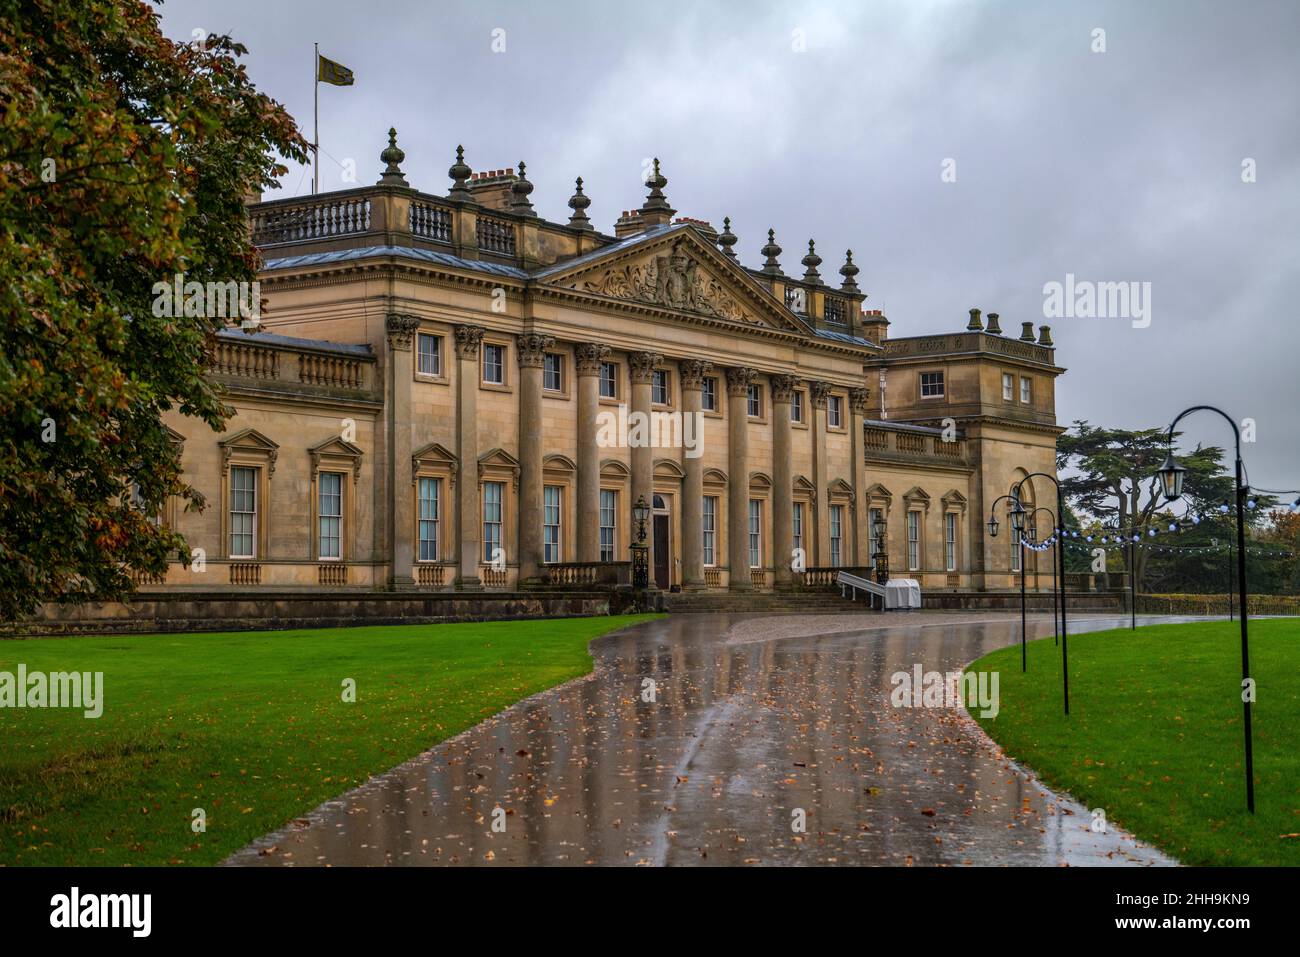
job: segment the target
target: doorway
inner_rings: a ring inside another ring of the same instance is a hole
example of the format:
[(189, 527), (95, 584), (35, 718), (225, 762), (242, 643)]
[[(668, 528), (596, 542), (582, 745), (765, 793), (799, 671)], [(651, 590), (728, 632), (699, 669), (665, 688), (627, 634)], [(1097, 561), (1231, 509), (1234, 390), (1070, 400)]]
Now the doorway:
[(670, 519), (664, 498), (656, 493), (653, 497), (653, 576), (656, 587), (666, 591), (671, 587)]

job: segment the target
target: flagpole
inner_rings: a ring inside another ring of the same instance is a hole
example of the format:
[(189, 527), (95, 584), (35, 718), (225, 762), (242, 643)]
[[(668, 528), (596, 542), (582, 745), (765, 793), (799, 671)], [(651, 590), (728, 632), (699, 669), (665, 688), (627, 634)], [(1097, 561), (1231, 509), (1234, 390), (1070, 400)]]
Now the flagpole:
[(314, 79), (314, 133), (313, 156), (313, 186), (312, 191), (313, 195), (317, 193), (319, 188), (319, 127), (318, 104), (319, 72), (319, 46), (317, 41), (314, 45), (313, 75)]

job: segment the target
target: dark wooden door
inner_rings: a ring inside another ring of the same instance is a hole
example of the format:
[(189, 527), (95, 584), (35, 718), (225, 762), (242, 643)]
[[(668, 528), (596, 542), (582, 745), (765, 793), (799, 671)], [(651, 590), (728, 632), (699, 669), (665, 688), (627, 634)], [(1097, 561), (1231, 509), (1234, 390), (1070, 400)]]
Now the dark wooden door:
[(670, 586), (669, 516), (665, 514), (655, 514), (653, 520), (654, 580), (657, 587), (666, 591)]

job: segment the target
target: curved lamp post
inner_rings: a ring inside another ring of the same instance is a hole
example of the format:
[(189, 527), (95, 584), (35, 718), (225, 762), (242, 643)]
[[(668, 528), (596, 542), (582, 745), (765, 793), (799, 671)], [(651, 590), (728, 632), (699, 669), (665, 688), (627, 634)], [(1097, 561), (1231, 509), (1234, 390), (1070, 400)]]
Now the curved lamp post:
[[(1045, 506), (1038, 506), (1028, 513), (1031, 524), (1031, 541), (1034, 541), (1033, 526), (1033, 516), (1040, 512), (1045, 512), (1052, 517), (1055, 537), (1051, 546), (1058, 551), (1061, 547), (1062, 532), (1055, 511)], [(1057, 617), (1058, 599), (1058, 581), (1056, 557), (1054, 553), (1052, 561), (1052, 581), (1054, 636), (1054, 644), (1059, 644), (1059, 622)]]
[[(1064, 558), (1064, 549), (1057, 547), (1056, 563), (1059, 569), (1059, 578), (1061, 594), (1060, 609), (1060, 628), (1063, 670), (1063, 698), (1065, 715), (1069, 715), (1068, 669), (1068, 636), (1066, 602), (1066, 584)], [(1064, 525), (1066, 513), (1061, 485), (1055, 476), (1044, 472), (1035, 472), (1027, 475), (1017, 483), (1013, 489), (1013, 493), (1019, 502), (1021, 486), (1037, 477), (1042, 477), (1052, 481), (1056, 489), (1057, 497), (1058, 534), (1063, 538), (1066, 533)]]
[[(1182, 418), (1197, 411), (1212, 411), (1224, 418), (1232, 428), (1235, 442), (1235, 485), (1237, 537), (1237, 567), (1243, 692), (1249, 681), (1247, 590), (1245, 550), (1244, 489), (1239, 430), (1235, 421), (1217, 407), (1201, 405), (1189, 408), (1178, 414), (1169, 427), (1167, 434), (1168, 457), (1157, 472), (1165, 498), (1171, 502), (1181, 497), (1186, 469), (1177, 462), (1172, 451), (1173, 431)], [(1243, 693), (1245, 762), (1247, 805), (1250, 813), (1254, 814), (1253, 756), (1250, 696)]]
[(999, 526), (996, 516), (996, 506), (1004, 499), (1010, 499), (1012, 503), (1010, 514), (1013, 530), (1017, 535), (1017, 545), (1019, 549), (1020, 564), (1020, 597), (1022, 624), (1022, 672), (1027, 670), (1025, 571), (1024, 544), (1024, 533), (1026, 512), (1017, 495), (1014, 493), (1001, 496), (992, 503), (988, 528), (991, 537), (997, 538)]

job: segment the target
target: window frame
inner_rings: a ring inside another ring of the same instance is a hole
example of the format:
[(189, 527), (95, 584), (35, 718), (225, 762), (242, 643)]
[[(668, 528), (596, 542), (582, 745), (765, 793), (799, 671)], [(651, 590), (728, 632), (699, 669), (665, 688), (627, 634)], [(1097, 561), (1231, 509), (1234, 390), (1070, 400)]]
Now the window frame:
[(750, 569), (763, 569), (762, 540), (762, 499), (749, 498), (747, 512), (747, 527), (748, 531), (747, 550)]
[[(494, 545), (506, 553), (508, 562), (505, 538), (506, 482), (502, 480), (487, 479), (480, 483), (480, 507), (481, 541), (480, 564), (489, 565), (493, 562), (490, 545)], [(496, 503), (489, 502), (488, 490), (491, 486), (499, 489), (499, 498)], [(496, 521), (488, 518), (488, 508), (490, 504), (495, 504), (498, 509)], [(492, 527), (496, 529), (495, 535), (490, 534)]]
[(1032, 377), (1021, 375), (1019, 383), (1019, 403), (1025, 405), (1032, 405), (1033, 401), (1033, 394)]
[[(542, 379), (542, 391), (554, 395), (566, 395), (565, 357), (563, 353), (557, 352), (545, 352), (543, 356)], [(553, 386), (547, 383), (552, 371), (552, 360), (554, 360), (554, 373), (557, 383)]]
[(714, 495), (704, 495), (702, 499), (701, 519), (702, 525), (702, 555), (704, 567), (717, 567), (717, 518), (719, 497)]
[[(415, 341), (414, 372), (417, 379), (428, 381), (433, 380), (445, 381), (446, 376), (444, 336), (435, 332), (417, 331)], [(435, 362), (435, 371), (429, 372), (422, 369), (420, 365), (425, 354), (421, 351), (421, 344), (426, 341), (433, 341), (435, 348), (433, 354)]]
[(762, 384), (757, 382), (750, 382), (747, 389), (747, 418), (751, 420), (760, 421), (764, 420), (764, 398)]
[(832, 567), (841, 567), (843, 563), (843, 530), (844, 508), (843, 504), (829, 504), (830, 563)]
[[(437, 563), (441, 557), (441, 531), (442, 480), (440, 476), (428, 475), (416, 475), (416, 547), (417, 563)], [(429, 482), (434, 494), (431, 499), (426, 499), (422, 494), (425, 482)], [(432, 517), (424, 518), (424, 506), (426, 501), (432, 501)], [(427, 541), (431, 546), (432, 557), (424, 557), (424, 548)], [(425, 538), (425, 525), (432, 526), (432, 538)]]
[[(621, 384), (621, 363), (613, 360), (601, 360), (598, 378), (598, 401), (614, 403), (619, 401), (622, 393)], [(607, 395), (604, 390), (607, 380), (612, 388), (612, 393)], [(611, 372), (608, 380), (606, 376), (607, 369)]]
[[(507, 377), (508, 357), (509, 347), (506, 343), (485, 341), (481, 343), (480, 372), (480, 386), (491, 389), (508, 389), (509, 385)], [(488, 359), (493, 350), (499, 350), (500, 361), (498, 365), (500, 377), (499, 381), (492, 380), (486, 377), (489, 366)]]
[(718, 386), (718, 376), (703, 376), (701, 390), (701, 410), (707, 414), (721, 415), (721, 409), (718, 399), (719, 395)]
[[(555, 484), (544, 484), (543, 489), (542, 518), (543, 523), (542, 548), (542, 564), (558, 564), (563, 562), (563, 544), (564, 540), (563, 527), (564, 516), (563, 511), (564, 486)], [(554, 505), (549, 500), (553, 491), (555, 499)], [(555, 521), (551, 521), (553, 508)], [(553, 531), (553, 541), (550, 539)], [(547, 557), (553, 552), (553, 557)]]
[[(618, 542), (618, 526), (617, 522), (619, 498), (620, 494), (618, 489), (601, 488), (598, 503), (598, 546), (599, 562), (612, 562), (617, 560)], [(605, 533), (609, 532), (608, 557), (606, 557), (606, 550)], [(608, 525), (604, 524), (607, 511), (612, 522)], [(607, 507), (605, 503), (605, 497), (608, 493), (611, 504)]]
[(845, 430), (844, 419), (844, 397), (830, 392), (827, 396), (827, 429), (841, 431)]
[(651, 406), (656, 407), (667, 408), (672, 406), (672, 378), (669, 369), (656, 368), (651, 371), (650, 389), (651, 393)]
[[(228, 558), (241, 561), (257, 561), (259, 546), (258, 542), (261, 468), (255, 465), (239, 464), (231, 464), (226, 506), (227, 510), (228, 532), (226, 545)], [(234, 497), (237, 492), (252, 495), (251, 509), (236, 511)], [(235, 551), (234, 540), (237, 533), (240, 538), (248, 537), (250, 547), (248, 553)], [(249, 527), (247, 532), (235, 530), (235, 515), (249, 515)], [(236, 473), (247, 473), (250, 478), (249, 488), (236, 488)]]
[[(946, 378), (943, 369), (918, 372), (918, 399), (942, 399), (946, 397)], [(939, 392), (926, 392), (927, 388), (934, 386), (936, 383), (938, 387)], [(927, 377), (937, 377), (937, 382), (933, 380), (929, 383), (925, 382)]]
[(945, 570), (950, 573), (958, 572), (958, 513), (954, 511), (944, 512), (945, 560)]
[[(345, 515), (344, 502), (346, 483), (346, 477), (344, 473), (331, 470), (320, 470), (316, 477), (316, 560), (337, 562), (344, 559), (343, 549), (345, 538)], [(329, 498), (337, 498), (337, 514), (328, 514), (324, 511), (326, 496), (326, 479), (336, 480), (338, 484), (336, 495), (330, 495)], [(337, 533), (332, 536), (326, 535), (326, 523), (333, 519), (337, 524)], [(326, 541), (333, 541), (336, 553), (331, 555), (325, 554), (324, 548)]]
[(918, 509), (908, 509), (906, 523), (907, 537), (907, 559), (909, 571), (920, 571), (924, 557), (922, 539), (923, 512)]

